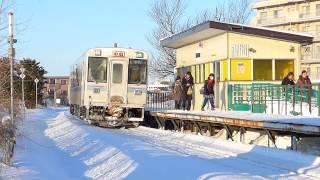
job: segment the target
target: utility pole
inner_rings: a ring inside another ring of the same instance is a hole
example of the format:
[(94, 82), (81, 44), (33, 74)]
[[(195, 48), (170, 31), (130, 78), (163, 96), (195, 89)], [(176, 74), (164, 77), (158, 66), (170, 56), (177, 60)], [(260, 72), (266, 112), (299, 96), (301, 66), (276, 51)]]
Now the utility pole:
[(37, 88), (39, 80), (37, 78), (33, 81), (36, 83), (36, 110), (38, 107), (38, 86)]
[(11, 94), (10, 92), (11, 104), (10, 108), (11, 120), (12, 124), (14, 124), (14, 105), (13, 98), (14, 94), (13, 77), (13, 69), (15, 53), (15, 49), (14, 49), (13, 45), (16, 41), (13, 36), (14, 36), (13, 33), (13, 14), (14, 13), (10, 12), (8, 14), (9, 35), (8, 40), (9, 45), (8, 52), (8, 57), (10, 61), (10, 74), (11, 78), (10, 83)]

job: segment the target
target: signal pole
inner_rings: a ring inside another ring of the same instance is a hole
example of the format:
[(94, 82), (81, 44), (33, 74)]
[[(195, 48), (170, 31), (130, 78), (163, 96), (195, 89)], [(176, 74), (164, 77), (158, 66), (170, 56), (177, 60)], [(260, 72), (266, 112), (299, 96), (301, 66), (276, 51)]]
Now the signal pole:
[(36, 110), (38, 107), (38, 86), (39, 80), (37, 78), (33, 81), (36, 83)]
[(13, 33), (13, 14), (14, 13), (10, 12), (8, 14), (9, 35), (8, 40), (9, 45), (8, 52), (8, 57), (10, 61), (10, 77), (11, 75), (10, 85), (11, 93), (10, 91), (11, 104), (10, 108), (11, 120), (12, 124), (14, 124), (14, 105), (13, 98), (14, 94), (13, 77), (13, 66), (14, 62), (15, 50), (13, 46), (13, 45), (15, 42), (14, 36)]
[(25, 76), (24, 71), (25, 73), (25, 68), (21, 67), (20, 70), (21, 72), (20, 77), (22, 81), (22, 97), (23, 107), (25, 110), (25, 104), (24, 89), (24, 80)]

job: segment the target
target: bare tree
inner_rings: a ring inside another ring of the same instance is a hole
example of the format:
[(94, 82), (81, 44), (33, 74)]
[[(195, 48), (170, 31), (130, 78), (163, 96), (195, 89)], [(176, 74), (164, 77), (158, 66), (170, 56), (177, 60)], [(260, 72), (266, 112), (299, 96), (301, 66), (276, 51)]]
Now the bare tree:
[(226, 0), (224, 1), (219, 1), (219, 2), (212, 12), (211, 18), (214, 20), (218, 21), (223, 22), (237, 23), (244, 24), (248, 23), (248, 21), (252, 12), (252, 11), (249, 6), (251, 1), (247, 0)]
[(150, 66), (149, 72), (154, 75), (158, 76), (160, 78), (164, 78), (174, 74), (174, 68), (176, 64), (176, 54), (174, 50), (161, 46), (160, 39), (170, 36), (182, 30), (181, 22), (183, 14), (184, 14), (186, 6), (185, 0), (176, 0), (172, 1), (168, 0), (159, 0), (161, 1), (156, 1), (152, 4), (150, 9), (148, 13), (151, 18), (155, 23), (156, 27), (148, 37), (148, 40), (154, 48), (156, 52), (153, 57), (150, 63), (149, 68)]
[(187, 7), (185, 0), (175, 0), (171, 1), (167, 0), (158, 0), (153, 2), (150, 9), (148, 13), (151, 18), (155, 23), (156, 27), (147, 38), (149, 42), (154, 48), (155, 52), (149, 66), (149, 71), (151, 75), (155, 76), (160, 79), (168, 77), (173, 77), (174, 73), (174, 69), (176, 65), (176, 55), (175, 50), (164, 47), (161, 46), (160, 41), (161, 39), (165, 38), (191, 27), (192, 26), (210, 20), (225, 22), (240, 23), (247, 23), (251, 13), (249, 6), (250, 3), (249, 0), (231, 0), (219, 1), (217, 5), (211, 9), (211, 8), (198, 13), (196, 16), (184, 19), (185, 11)]

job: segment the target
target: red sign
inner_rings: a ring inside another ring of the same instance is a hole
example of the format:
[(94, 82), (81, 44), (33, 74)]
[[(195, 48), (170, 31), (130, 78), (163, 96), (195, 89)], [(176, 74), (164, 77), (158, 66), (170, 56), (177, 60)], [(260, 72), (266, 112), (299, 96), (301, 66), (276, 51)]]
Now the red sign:
[(125, 52), (123, 51), (113, 51), (113, 56), (116, 57), (125, 57)]

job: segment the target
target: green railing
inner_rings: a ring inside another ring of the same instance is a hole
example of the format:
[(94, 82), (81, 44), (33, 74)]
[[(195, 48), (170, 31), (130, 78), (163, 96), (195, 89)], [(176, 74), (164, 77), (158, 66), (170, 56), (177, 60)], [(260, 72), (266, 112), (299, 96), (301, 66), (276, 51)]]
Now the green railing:
[(286, 114), (301, 115), (307, 112), (311, 114), (315, 114), (320, 115), (320, 111), (319, 102), (320, 104), (319, 93), (320, 85), (316, 84), (307, 86), (284, 86), (276, 84), (266, 83), (253, 83), (251, 84), (233, 84), (228, 86), (228, 105), (230, 110), (243, 111), (251, 111), (255, 113), (271, 113)]

